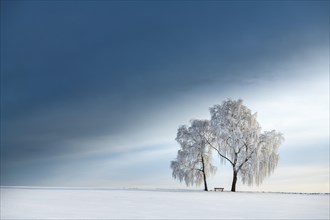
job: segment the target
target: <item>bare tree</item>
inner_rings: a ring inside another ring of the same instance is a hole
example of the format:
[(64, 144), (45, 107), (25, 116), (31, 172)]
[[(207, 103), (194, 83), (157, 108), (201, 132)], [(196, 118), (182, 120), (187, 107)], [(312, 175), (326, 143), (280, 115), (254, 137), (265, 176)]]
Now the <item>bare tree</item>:
[(212, 138), (212, 134), (210, 128), (210, 122), (207, 120), (192, 120), (190, 126), (188, 127), (184, 125), (179, 127), (176, 139), (176, 141), (180, 144), (181, 148), (178, 152), (176, 160), (171, 162), (172, 174), (173, 178), (178, 178), (181, 182), (184, 180), (187, 186), (195, 184), (200, 185), (204, 182), (204, 190), (208, 191), (207, 181), (207, 177), (212, 174), (216, 173), (216, 167), (212, 165), (212, 149), (208, 144), (213, 141)]
[(222, 163), (228, 162), (232, 165), (233, 171), (233, 177), (231, 191), (236, 191), (236, 186), (238, 175), (241, 177), (242, 182), (251, 185), (255, 184), (258, 185), (268, 176), (273, 172), (279, 160), (278, 149), (284, 139), (282, 134), (275, 131), (261, 133), (261, 128), (257, 120), (257, 113), (252, 114), (250, 109), (243, 105), (243, 101), (241, 100), (235, 101), (229, 100), (222, 103), (222, 105), (216, 105), (210, 108), (211, 118), (211, 126), (215, 137), (212, 142), (207, 142), (219, 155)]

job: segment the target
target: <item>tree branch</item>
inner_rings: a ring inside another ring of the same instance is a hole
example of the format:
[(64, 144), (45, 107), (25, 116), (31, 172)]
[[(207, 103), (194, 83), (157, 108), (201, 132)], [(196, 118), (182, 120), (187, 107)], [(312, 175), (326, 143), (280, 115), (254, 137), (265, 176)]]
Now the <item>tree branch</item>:
[(231, 137), (229, 137), (226, 139), (226, 143), (230, 148), (231, 146), (228, 142), (229, 139), (231, 139)]
[(237, 153), (238, 155), (245, 146), (247, 150), (247, 144), (244, 142), (243, 146), (239, 148), (239, 149)]
[[(242, 163), (239, 167), (238, 170), (239, 171), (242, 167), (252, 156), (255, 151), (256, 151), (257, 147), (255, 148), (254, 148), (252, 152), (250, 154)], [(261, 146), (259, 145), (265, 141), (260, 141), (258, 144), (258, 146)], [(247, 147), (245, 148), (248, 149), (248, 147), (246, 143), (243, 144)]]
[(220, 154), (218, 155), (222, 157), (232, 164), (232, 166), (235, 166), (235, 164), (228, 158), (220, 153), (220, 151), (216, 148), (207, 140), (206, 139), (207, 143), (211, 146), (210, 147), (217, 151), (218, 154)]
[(193, 169), (204, 173), (205, 172), (201, 169), (194, 168), (196, 169)]
[(253, 149), (253, 150), (250, 154), (242, 163), (238, 168), (237, 171), (239, 171), (246, 162), (250, 159), (251, 159), (251, 158), (253, 154), (257, 148)]

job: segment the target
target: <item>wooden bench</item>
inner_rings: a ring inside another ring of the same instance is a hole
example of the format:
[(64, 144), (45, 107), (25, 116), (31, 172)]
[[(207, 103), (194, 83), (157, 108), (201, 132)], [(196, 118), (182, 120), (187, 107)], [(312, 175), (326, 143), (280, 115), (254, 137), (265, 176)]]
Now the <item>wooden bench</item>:
[(218, 191), (223, 192), (224, 188), (214, 188), (214, 191)]

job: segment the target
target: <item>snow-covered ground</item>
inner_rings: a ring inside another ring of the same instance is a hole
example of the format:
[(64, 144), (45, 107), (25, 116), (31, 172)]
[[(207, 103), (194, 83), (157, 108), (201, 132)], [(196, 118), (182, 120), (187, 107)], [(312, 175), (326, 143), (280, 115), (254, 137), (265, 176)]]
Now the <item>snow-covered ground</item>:
[(212, 192), (180, 190), (161, 190), (115, 189), (69, 188), (35, 188), (1, 187), (1, 219), (131, 219), (223, 219), (329, 219), (329, 194), (296, 194), (274, 193), (259, 193), (239, 192), (235, 193), (227, 192)]

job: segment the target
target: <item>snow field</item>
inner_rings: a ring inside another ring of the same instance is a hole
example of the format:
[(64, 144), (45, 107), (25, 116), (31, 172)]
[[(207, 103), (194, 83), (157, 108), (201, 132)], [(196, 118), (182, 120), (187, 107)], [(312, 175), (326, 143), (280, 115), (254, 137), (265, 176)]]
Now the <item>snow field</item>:
[(291, 194), (269, 193), (249, 193), (239, 192), (235, 193), (227, 192), (180, 191), (172, 190), (126, 190), (104, 189), (42, 188), (23, 188), (1, 187), (1, 219), (329, 219), (329, 194)]

